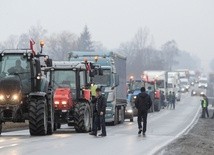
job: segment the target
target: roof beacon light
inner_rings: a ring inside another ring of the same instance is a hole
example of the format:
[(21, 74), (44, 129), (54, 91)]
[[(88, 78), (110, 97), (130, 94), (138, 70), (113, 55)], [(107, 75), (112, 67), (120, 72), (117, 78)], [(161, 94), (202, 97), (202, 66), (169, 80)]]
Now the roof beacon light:
[(96, 57), (94, 59), (96, 63), (98, 60), (98, 56), (94, 56)]
[(45, 47), (44, 46), (44, 41), (42, 40), (41, 39), (40, 44), (41, 48)]

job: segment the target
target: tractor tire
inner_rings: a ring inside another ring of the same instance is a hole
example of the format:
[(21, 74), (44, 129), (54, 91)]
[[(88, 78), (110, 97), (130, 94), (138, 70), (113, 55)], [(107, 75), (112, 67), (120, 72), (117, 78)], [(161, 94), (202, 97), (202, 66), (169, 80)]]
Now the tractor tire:
[(54, 131), (54, 110), (52, 105), (51, 104), (48, 110), (49, 111), (48, 120), (47, 135), (52, 135)]
[(38, 136), (45, 135), (47, 134), (48, 122), (48, 117), (47, 102), (45, 98), (41, 98), (37, 99), (33, 99), (30, 101), (29, 110), (29, 126), (30, 134), (33, 136)]
[(91, 129), (91, 119), (92, 119), (91, 115), (91, 111), (89, 103), (83, 102), (81, 103), (77, 103), (75, 107), (74, 114), (74, 127), (76, 131), (76, 132), (81, 133), (89, 132)]
[(56, 126), (58, 130), (59, 129), (61, 128), (61, 123), (57, 123), (56, 125), (58, 126)]
[(0, 136), (2, 132), (2, 122), (0, 122)]

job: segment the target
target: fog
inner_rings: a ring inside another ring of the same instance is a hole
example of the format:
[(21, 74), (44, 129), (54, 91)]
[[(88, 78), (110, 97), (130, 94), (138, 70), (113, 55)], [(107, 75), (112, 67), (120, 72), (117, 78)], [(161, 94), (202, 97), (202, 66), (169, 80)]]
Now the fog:
[(28, 30), (33, 25), (40, 24), (50, 33), (57, 33), (61, 31), (66, 30), (76, 34), (80, 34), (86, 24), (90, 31), (93, 40), (102, 42), (104, 46), (110, 49), (119, 49), (120, 44), (131, 40), (139, 28), (147, 27), (150, 33), (153, 37), (153, 45), (159, 50), (163, 44), (170, 40), (175, 40), (179, 48), (188, 52), (201, 58), (204, 70), (208, 70), (209, 62), (214, 56), (212, 53), (214, 50), (213, 42), (214, 38), (214, 33), (213, 29), (214, 25), (214, 20), (213, 0), (131, 0), (107, 0), (81, 0), (77, 1), (71, 0), (9, 0), (0, 0), (0, 17), (1, 21), (0, 28), (0, 41), (4, 41), (12, 34), (19, 35)]

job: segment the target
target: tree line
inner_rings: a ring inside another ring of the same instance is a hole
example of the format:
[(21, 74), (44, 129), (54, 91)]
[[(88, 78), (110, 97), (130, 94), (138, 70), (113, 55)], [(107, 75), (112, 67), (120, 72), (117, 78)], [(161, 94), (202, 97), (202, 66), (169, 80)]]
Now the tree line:
[(45, 53), (51, 55), (49, 56), (55, 60), (67, 60), (68, 56), (68, 52), (73, 51), (88, 51), (99, 50), (103, 50), (105, 49), (102, 44), (101, 42), (93, 41), (92, 40), (91, 35), (87, 26), (84, 27), (82, 32), (78, 35), (68, 31), (64, 31), (57, 33), (49, 34), (48, 36), (48, 31), (38, 24), (39, 25), (33, 26), (28, 30), (28, 32), (23, 33), (20, 35), (10, 35), (6, 41), (0, 42), (0, 49), (24, 49), (29, 48), (29, 42), (32, 38), (36, 43), (34, 46), (37, 52), (40, 48), (39, 42), (40, 40), (44, 40), (45, 42), (45, 46), (44, 51)]
[[(116, 51), (126, 56), (127, 58), (127, 75), (134, 75), (140, 77), (144, 70), (165, 70), (169, 71), (178, 68), (187, 68), (195, 70), (199, 68), (200, 64), (200, 59), (183, 50), (179, 49), (179, 48), (175, 40), (170, 40), (163, 44), (160, 49), (156, 49), (154, 38), (150, 33), (148, 28), (140, 28), (131, 40), (120, 44), (120, 45)], [(31, 27), (27, 32), (17, 35), (13, 35), (9, 36), (7, 40), (0, 43), (0, 49), (20, 49), (29, 48), (29, 40), (32, 39), (36, 42), (35, 48), (39, 51), (39, 40), (45, 40), (45, 53), (50, 55), (53, 60), (67, 60), (68, 52), (73, 51), (96, 51), (100, 50), (103, 51), (108, 49), (104, 47), (102, 43), (98, 41), (93, 41), (89, 30), (87, 26), (88, 25), (84, 26), (83, 31), (78, 35), (73, 33), (69, 31), (64, 31), (57, 33), (48, 34), (48, 31), (39, 24)]]
[(160, 49), (155, 48), (154, 41), (154, 39), (152, 35), (150, 35), (148, 28), (143, 28), (145, 29), (140, 28), (131, 40), (127, 42), (122, 43), (119, 48), (119, 51), (124, 54), (127, 58), (127, 75), (129, 76), (133, 75), (139, 78), (142, 74), (144, 70), (162, 70), (171, 71), (177, 69), (182, 69), (186, 68), (189, 69), (196, 70), (200, 67), (201, 63), (199, 58), (196, 56), (190, 54), (190, 53), (180, 49), (179, 48), (175, 40), (170, 40), (163, 44), (160, 48)]

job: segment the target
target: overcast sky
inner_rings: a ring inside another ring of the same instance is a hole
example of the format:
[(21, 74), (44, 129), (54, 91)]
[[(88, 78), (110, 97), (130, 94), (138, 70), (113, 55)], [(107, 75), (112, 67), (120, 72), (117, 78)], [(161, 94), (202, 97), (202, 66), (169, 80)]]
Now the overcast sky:
[(134, 35), (140, 27), (148, 27), (154, 38), (157, 49), (166, 41), (174, 39), (177, 43), (180, 49), (188, 51), (199, 56), (205, 64), (209, 60), (213, 57), (214, 45), (214, 0), (0, 0), (0, 41), (3, 41), (7, 39), (9, 35), (14, 34), (18, 35), (28, 30), (33, 25), (40, 23), (49, 33), (58, 32), (65, 30), (78, 34), (82, 31), (83, 27), (87, 24), (94, 40), (102, 42), (105, 47), (112, 49), (119, 47), (120, 43), (132, 39)]

